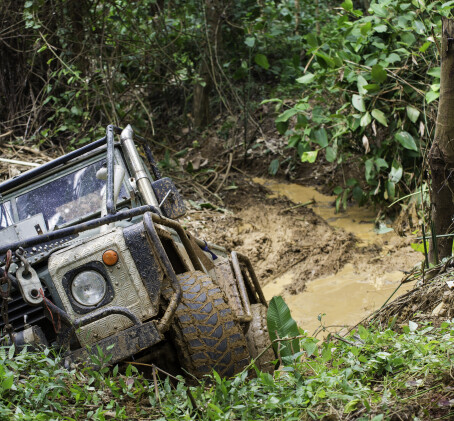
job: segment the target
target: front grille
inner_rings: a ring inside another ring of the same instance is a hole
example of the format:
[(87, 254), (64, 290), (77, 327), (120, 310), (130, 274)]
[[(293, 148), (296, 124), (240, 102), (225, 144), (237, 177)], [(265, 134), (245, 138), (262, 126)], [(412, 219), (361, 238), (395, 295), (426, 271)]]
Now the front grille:
[[(25, 302), (19, 289), (11, 292), (11, 296), (12, 300), (8, 301), (8, 311), (9, 323), (13, 326), (15, 331), (20, 331), (24, 329), (24, 316), (27, 315), (27, 325), (40, 325), (45, 322), (47, 322), (42, 306), (32, 306)], [(0, 330), (3, 331), (5, 324), (3, 318), (0, 313)], [(51, 298), (47, 288), (44, 286), (43, 290), (46, 298)]]

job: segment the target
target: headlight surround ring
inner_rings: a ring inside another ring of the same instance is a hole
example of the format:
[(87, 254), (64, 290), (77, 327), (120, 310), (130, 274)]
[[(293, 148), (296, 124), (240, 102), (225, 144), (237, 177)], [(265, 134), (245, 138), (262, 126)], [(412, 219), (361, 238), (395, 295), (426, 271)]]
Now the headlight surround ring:
[[(115, 296), (115, 292), (110, 275), (105, 265), (99, 261), (90, 261), (82, 265), (69, 270), (62, 276), (62, 285), (71, 306), (74, 312), (80, 315), (87, 314), (100, 307), (107, 305), (112, 302)], [(89, 271), (94, 271), (106, 281), (106, 290), (102, 299), (96, 305), (83, 305), (84, 300), (76, 299), (72, 292), (73, 282), (79, 274)], [(63, 302), (59, 303), (64, 306)]]
[(71, 292), (72, 296), (77, 303), (86, 307), (99, 305), (98, 304), (102, 301), (106, 294), (107, 290), (107, 283), (104, 277), (97, 271), (88, 269), (90, 270), (84, 270), (78, 273), (73, 279), (71, 283)]

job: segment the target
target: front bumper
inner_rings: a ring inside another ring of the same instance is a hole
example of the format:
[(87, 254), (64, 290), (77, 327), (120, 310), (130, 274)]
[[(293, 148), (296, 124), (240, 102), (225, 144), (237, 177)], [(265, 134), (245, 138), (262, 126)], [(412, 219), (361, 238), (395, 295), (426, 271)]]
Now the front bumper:
[(65, 366), (70, 367), (71, 363), (90, 361), (90, 355), (98, 355), (98, 345), (104, 355), (112, 355), (108, 362), (110, 364), (114, 364), (143, 350), (154, 345), (164, 339), (164, 338), (157, 328), (153, 320), (144, 324), (133, 326), (114, 335), (105, 338), (87, 348), (82, 348), (74, 351), (65, 356)]

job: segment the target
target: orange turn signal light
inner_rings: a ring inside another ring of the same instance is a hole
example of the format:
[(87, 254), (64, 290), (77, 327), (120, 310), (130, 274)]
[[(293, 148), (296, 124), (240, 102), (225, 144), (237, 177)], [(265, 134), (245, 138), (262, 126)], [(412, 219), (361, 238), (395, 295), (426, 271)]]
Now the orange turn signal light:
[(108, 250), (104, 252), (102, 257), (103, 261), (107, 266), (111, 266), (115, 265), (118, 261), (118, 255), (116, 251), (112, 250)]

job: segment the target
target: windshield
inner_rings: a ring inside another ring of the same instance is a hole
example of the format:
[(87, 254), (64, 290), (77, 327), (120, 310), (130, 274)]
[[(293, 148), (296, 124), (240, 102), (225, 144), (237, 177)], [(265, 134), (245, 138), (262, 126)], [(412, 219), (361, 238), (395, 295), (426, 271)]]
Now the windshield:
[[(103, 194), (105, 193), (105, 189), (106, 181), (97, 179), (96, 176), (97, 171), (103, 166), (106, 160), (100, 160), (81, 169), (53, 180), (48, 183), (17, 197), (16, 201), (19, 219), (21, 221), (37, 214), (42, 213), (49, 231), (68, 222), (78, 219), (101, 210)], [(122, 184), (119, 201), (126, 199), (130, 196)]]

